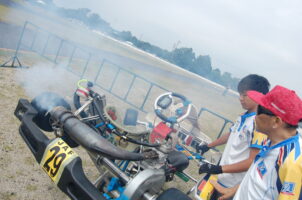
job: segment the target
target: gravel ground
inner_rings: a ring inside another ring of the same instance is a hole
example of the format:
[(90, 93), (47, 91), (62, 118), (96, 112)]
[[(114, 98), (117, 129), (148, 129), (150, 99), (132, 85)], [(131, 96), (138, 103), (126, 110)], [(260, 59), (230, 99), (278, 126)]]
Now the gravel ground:
[(5, 200), (29, 200), (46, 199), (50, 200), (61, 199), (66, 199), (66, 196), (54, 185), (36, 162), (33, 156), (19, 134), (18, 129), (20, 122), (13, 114), (19, 98), (26, 98), (24, 91), (15, 81), (15, 74), (18, 69), (14, 68), (0, 68), (0, 83), (1, 87), (0, 94), (0, 110), (1, 108), (0, 117), (0, 171), (1, 175), (0, 182), (0, 199)]
[[(59, 190), (51, 180), (43, 171), (34, 158), (28, 147), (19, 134), (18, 127), (19, 129), (20, 122), (13, 114), (19, 99), (22, 98), (29, 98), (26, 94), (23, 88), (16, 80), (15, 74), (24, 69), (14, 68), (6, 68), (0, 67), (0, 83), (1, 87), (0, 94), (0, 171), (1, 176), (0, 181), (0, 200), (60, 200), (69, 199), (64, 193)], [(85, 151), (81, 149), (75, 149), (82, 159), (86, 175), (92, 179), (96, 176), (94, 168)], [(4, 61), (0, 59), (0, 64)]]

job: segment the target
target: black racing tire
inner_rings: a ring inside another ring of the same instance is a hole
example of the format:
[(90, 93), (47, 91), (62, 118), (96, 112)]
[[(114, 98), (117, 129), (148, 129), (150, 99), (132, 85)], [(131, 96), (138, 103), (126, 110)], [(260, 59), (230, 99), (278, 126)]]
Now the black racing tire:
[(185, 194), (179, 190), (175, 188), (170, 188), (166, 190), (157, 197), (156, 200), (193, 200)]

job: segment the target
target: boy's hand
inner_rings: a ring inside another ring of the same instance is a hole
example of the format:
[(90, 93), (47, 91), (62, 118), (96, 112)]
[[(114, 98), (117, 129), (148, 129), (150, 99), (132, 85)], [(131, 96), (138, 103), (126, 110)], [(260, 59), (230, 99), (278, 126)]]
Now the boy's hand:
[(229, 199), (234, 196), (235, 196), (237, 190), (239, 186), (240, 185), (235, 185), (234, 187), (230, 188), (226, 188), (220, 185), (217, 181), (211, 180), (210, 181), (210, 182), (214, 187), (221, 195), (218, 199), (219, 200), (225, 200)]
[(218, 174), (223, 173), (222, 168), (220, 165), (214, 165), (209, 163), (205, 163), (201, 165), (199, 169), (199, 174), (206, 173), (214, 174)]
[(202, 145), (197, 145), (196, 147), (196, 151), (202, 155), (207, 152), (210, 148), (209, 149), (208, 144), (200, 144)]

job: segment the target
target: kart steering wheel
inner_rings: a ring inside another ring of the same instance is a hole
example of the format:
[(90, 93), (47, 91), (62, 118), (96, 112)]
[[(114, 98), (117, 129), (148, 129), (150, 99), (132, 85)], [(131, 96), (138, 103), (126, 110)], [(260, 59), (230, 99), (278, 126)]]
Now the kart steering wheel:
[[(180, 94), (172, 92), (168, 92), (161, 95), (156, 98), (154, 105), (154, 110), (156, 115), (162, 120), (171, 124), (179, 123), (189, 116), (190, 112), (191, 112), (192, 104), (186, 97)], [(176, 109), (175, 114), (176, 115), (168, 117), (162, 113), (162, 111), (167, 109), (172, 105), (174, 101), (174, 97), (180, 99), (183, 106), (180, 108)]]

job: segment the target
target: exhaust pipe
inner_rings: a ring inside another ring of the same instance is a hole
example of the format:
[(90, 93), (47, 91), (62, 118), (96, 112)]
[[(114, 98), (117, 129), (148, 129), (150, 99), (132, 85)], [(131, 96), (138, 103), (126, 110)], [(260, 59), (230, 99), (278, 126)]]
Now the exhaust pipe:
[(59, 123), (63, 129), (65, 133), (72, 139), (79, 144), (89, 151), (96, 153), (108, 158), (123, 160), (128, 160), (135, 161), (147, 159), (149, 155), (138, 153), (130, 152), (119, 148), (115, 146), (109, 142), (94, 130), (84, 123), (79, 120), (74, 114), (62, 107), (56, 107), (49, 112), (53, 121)]

